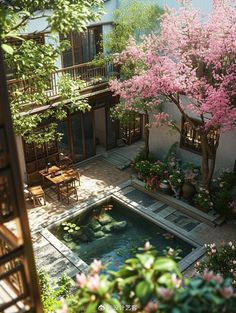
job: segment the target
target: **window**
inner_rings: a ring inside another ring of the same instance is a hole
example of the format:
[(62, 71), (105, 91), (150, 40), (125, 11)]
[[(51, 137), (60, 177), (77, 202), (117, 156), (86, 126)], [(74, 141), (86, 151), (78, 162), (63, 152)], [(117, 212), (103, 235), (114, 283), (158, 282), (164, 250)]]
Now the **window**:
[[(202, 151), (201, 146), (201, 139), (199, 131), (192, 127), (192, 126), (183, 116), (182, 119), (182, 126), (181, 130), (180, 147), (195, 153), (201, 154)], [(210, 131), (208, 135), (208, 141), (213, 144), (217, 141), (218, 137), (218, 135), (216, 131)], [(201, 121), (193, 119), (191, 119), (196, 126), (200, 126), (201, 125)]]
[(60, 38), (62, 40), (67, 40), (70, 42), (71, 48), (66, 51), (62, 54), (62, 61), (63, 67), (67, 67), (79, 64), (88, 62), (94, 59), (95, 56), (100, 52), (102, 52), (101, 37), (102, 31), (102, 27), (100, 24), (99, 26), (89, 27), (86, 31), (82, 33), (72, 32), (66, 37), (61, 35)]

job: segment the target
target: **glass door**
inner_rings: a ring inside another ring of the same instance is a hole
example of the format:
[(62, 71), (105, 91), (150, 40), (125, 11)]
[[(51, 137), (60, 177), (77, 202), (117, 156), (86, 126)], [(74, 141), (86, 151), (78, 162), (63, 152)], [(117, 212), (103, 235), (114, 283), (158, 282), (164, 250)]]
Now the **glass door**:
[(58, 132), (62, 134), (62, 138), (61, 139), (58, 143), (59, 151), (65, 154), (66, 155), (71, 155), (71, 148), (69, 142), (69, 128), (68, 121), (67, 119), (63, 121), (60, 121), (58, 124)]
[(72, 142), (72, 157), (75, 162), (77, 162), (83, 160), (85, 157), (85, 151), (83, 134), (82, 121), (82, 116), (81, 114), (77, 114), (72, 116), (71, 117), (70, 122), (71, 126)]
[(96, 154), (95, 134), (94, 129), (94, 112), (93, 111), (83, 114), (83, 122), (84, 136), (84, 140), (85, 154), (86, 158), (88, 158)]

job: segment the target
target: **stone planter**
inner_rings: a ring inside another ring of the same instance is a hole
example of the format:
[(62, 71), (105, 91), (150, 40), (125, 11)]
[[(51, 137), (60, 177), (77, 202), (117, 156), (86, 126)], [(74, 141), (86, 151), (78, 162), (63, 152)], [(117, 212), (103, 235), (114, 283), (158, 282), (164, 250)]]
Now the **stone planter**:
[(193, 197), (196, 192), (196, 190), (193, 184), (192, 183), (187, 181), (187, 182), (184, 183), (182, 187), (182, 197), (187, 200), (190, 201)]

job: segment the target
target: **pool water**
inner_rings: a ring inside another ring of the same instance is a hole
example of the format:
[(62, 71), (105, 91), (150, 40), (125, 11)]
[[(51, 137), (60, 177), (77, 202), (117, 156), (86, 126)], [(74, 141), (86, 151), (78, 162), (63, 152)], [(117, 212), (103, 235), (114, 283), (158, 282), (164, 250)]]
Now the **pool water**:
[(156, 248), (160, 255), (163, 254), (163, 250), (169, 247), (176, 249), (181, 249), (180, 255), (182, 258), (191, 252), (194, 247), (183, 240), (175, 236), (170, 232), (158, 226), (144, 217), (134, 212), (124, 205), (113, 199), (110, 201), (106, 202), (98, 207), (92, 209), (83, 217), (79, 216), (66, 222), (77, 224), (80, 228), (78, 232), (77, 230), (70, 234), (62, 228), (66, 227), (61, 225), (50, 229), (52, 233), (84, 261), (89, 265), (95, 258), (102, 260), (103, 264), (107, 264), (107, 269), (112, 270), (117, 270), (120, 266), (124, 264), (125, 260), (133, 256), (138, 252), (138, 248), (143, 247), (147, 240)]

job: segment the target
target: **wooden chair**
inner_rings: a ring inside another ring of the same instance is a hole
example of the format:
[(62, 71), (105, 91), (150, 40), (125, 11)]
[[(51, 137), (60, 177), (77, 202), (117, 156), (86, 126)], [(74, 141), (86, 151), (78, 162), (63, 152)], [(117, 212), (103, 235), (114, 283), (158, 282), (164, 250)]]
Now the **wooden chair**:
[(72, 168), (73, 163), (72, 159), (69, 156), (62, 154), (59, 157), (59, 162), (58, 164), (61, 169), (66, 170), (70, 168)]
[(72, 168), (65, 171), (66, 174), (70, 174), (74, 176), (77, 182), (78, 180), (79, 183), (79, 187), (80, 185), (80, 174), (78, 170), (75, 170)]
[(37, 200), (40, 200), (38, 199), (43, 198), (44, 202), (44, 205), (46, 205), (46, 199), (45, 194), (41, 186), (39, 185), (40, 186), (35, 186), (28, 188), (28, 189), (33, 200), (34, 207), (36, 206)]
[(76, 178), (71, 178), (67, 180), (59, 185), (59, 195), (64, 197), (67, 198), (67, 201), (69, 205), (71, 195), (72, 196), (75, 195), (76, 199), (76, 201), (78, 201), (78, 197), (77, 190), (75, 182), (76, 182)]

